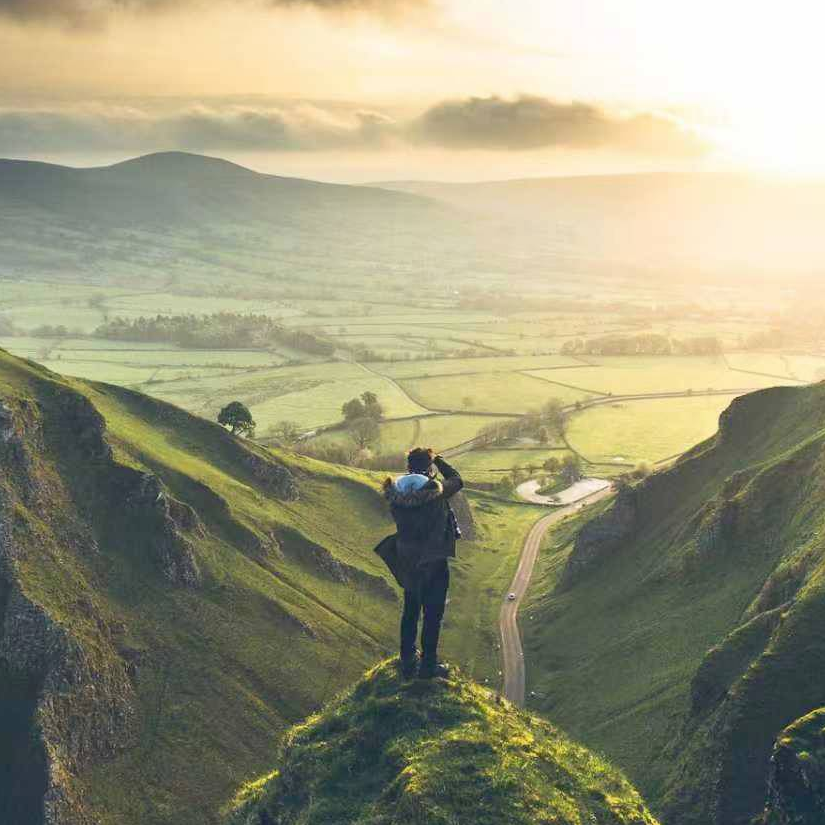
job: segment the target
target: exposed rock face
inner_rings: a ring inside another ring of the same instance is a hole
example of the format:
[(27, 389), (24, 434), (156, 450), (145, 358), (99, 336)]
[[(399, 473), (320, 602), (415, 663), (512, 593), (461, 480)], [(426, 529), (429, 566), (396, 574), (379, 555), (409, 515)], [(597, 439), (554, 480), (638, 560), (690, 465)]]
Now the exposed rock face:
[(68, 429), (69, 435), (80, 448), (90, 459), (103, 462), (112, 460), (112, 448), (105, 439), (106, 423), (103, 417), (89, 400), (80, 393), (67, 390), (60, 390), (57, 396), (63, 425)]
[(83, 811), (80, 792), (74, 778), (80, 770), (98, 760), (110, 756), (131, 742), (135, 717), (133, 691), (124, 662), (114, 653), (107, 636), (107, 628), (88, 603), (88, 632), (97, 638), (91, 653), (70, 629), (61, 624), (23, 590), (18, 582), (17, 565), (22, 553), (13, 540), (12, 518), (7, 501), (0, 503), (0, 589), (6, 593), (5, 608), (0, 620), (0, 668), (36, 687), (32, 735), (41, 745), (45, 760), (44, 822), (48, 825), (85, 825), (93, 822)]
[(250, 450), (245, 448), (244, 463), (256, 480), (280, 499), (288, 501), (293, 501), (299, 499), (299, 489), (291, 472), (283, 465), (272, 459), (265, 458)]
[(763, 822), (767, 825), (821, 825), (825, 818), (825, 709), (819, 709), (789, 726), (777, 739), (771, 760), (766, 808)]
[(2, 400), (0, 400), (0, 443), (8, 443), (15, 434), (14, 418), (11, 408)]
[(31, 402), (5, 402), (0, 398), (0, 466), (5, 474), (16, 476), (21, 494), (28, 501), (41, 487), (33, 470), (32, 447), (40, 446), (42, 438), (37, 414)]
[(572, 586), (608, 557), (619, 551), (623, 543), (635, 535), (638, 528), (638, 508), (637, 489), (627, 488), (619, 493), (614, 504), (609, 510), (587, 523), (578, 534), (574, 548), (570, 555), (558, 586), (560, 592)]
[(176, 586), (195, 587), (200, 586), (202, 579), (192, 545), (181, 531), (186, 530), (203, 534), (203, 528), (197, 515), (192, 508), (170, 496), (165, 490), (159, 478), (155, 475), (122, 467), (121, 474), (125, 488), (124, 495), (127, 505), (133, 512), (136, 522), (147, 537), (151, 552), (166, 579)]

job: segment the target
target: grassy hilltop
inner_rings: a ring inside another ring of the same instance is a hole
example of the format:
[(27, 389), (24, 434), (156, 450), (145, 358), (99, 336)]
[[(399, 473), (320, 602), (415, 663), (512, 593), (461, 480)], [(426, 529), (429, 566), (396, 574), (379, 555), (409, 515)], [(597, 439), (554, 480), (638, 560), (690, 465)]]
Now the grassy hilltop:
[(825, 650), (821, 633), (825, 616), (825, 507), (825, 384), (766, 390), (736, 400), (722, 417), (718, 434), (696, 448), (670, 468), (620, 495), (614, 506), (576, 531), (568, 524), (548, 540), (524, 615), (529, 688), (535, 691), (534, 705), (590, 746), (603, 750), (630, 774), (666, 822), (681, 825), (746, 825), (765, 806), (774, 742), (792, 722), (825, 705)]
[(231, 818), (232, 825), (294, 824), (311, 825), (387, 825), (404, 822), (410, 825), (501, 825), (657, 825), (638, 794), (616, 769), (569, 739), (547, 722), (494, 699), (492, 694), (458, 674), (433, 682), (401, 682), (394, 663), (384, 663), (367, 674), (359, 683), (312, 718), (290, 730), (276, 771), (243, 789)]
[[(267, 769), (277, 737), (396, 646), (398, 596), (370, 548), (392, 528), (375, 476), (268, 450), (233, 437), (217, 425), (126, 389), (68, 379), (0, 351), (0, 716), (0, 729), (12, 732), (0, 740), (0, 821), (33, 823), (53, 823), (100, 822), (106, 825), (211, 823), (243, 778)], [(447, 614), (445, 651), (478, 678), (494, 678), (498, 660), (493, 643), (495, 611), (532, 510), (478, 498), (475, 506), (477, 542), (464, 542), (455, 572), (456, 607)]]

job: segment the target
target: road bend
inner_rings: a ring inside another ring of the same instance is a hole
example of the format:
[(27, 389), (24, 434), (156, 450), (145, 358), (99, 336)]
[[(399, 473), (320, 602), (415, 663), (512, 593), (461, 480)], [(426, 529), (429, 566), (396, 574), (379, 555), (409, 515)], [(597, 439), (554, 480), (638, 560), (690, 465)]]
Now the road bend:
[[(542, 541), (548, 529), (569, 515), (586, 506), (612, 495), (612, 489), (605, 489), (573, 504), (555, 509), (533, 525), (525, 541), (516, 572), (501, 608), (499, 621), (504, 683), (504, 697), (515, 704), (523, 707), (525, 700), (525, 664), (521, 639), (517, 621), (519, 607), (528, 587)], [(508, 599), (510, 592), (516, 596), (513, 600)]]

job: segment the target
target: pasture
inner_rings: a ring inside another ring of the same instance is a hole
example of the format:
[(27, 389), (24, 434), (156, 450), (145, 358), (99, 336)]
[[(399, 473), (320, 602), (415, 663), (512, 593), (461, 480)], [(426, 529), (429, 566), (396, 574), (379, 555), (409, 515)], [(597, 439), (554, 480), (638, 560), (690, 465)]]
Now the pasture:
[(567, 369), (560, 373), (546, 370), (530, 370), (530, 374), (549, 382), (558, 382), (577, 387), (586, 392), (607, 395), (652, 394), (662, 392), (694, 392), (732, 390), (746, 391), (782, 383), (794, 383), (791, 379), (739, 372), (731, 369), (723, 356), (600, 356), (587, 359), (592, 366)]
[(571, 447), (588, 461), (598, 464), (633, 465), (643, 461), (653, 464), (675, 456), (716, 433), (720, 413), (730, 404), (734, 396), (710, 396), (705, 397), (654, 399), (638, 401), (621, 401), (583, 411), (572, 416), (567, 425), (567, 438)]
[[(372, 279), (349, 270), (344, 281), (297, 280), (295, 286), (279, 287), (262, 268), (269, 251), (246, 251), (239, 235), (230, 251), (205, 241), (198, 254), (201, 265), (184, 270), (171, 263), (166, 281), (151, 275), (137, 289), (131, 276), (99, 285), (91, 282), (9, 281), (0, 297), (0, 322), (12, 323), (16, 334), (0, 338), (0, 346), (68, 375), (129, 386), (212, 419), (228, 401), (238, 400), (249, 406), (261, 436), (281, 420), (293, 421), (305, 432), (341, 424), (341, 404), (367, 391), (376, 393), (386, 413), (374, 452), (400, 453), (416, 445), (431, 445), (442, 452), (473, 439), (483, 426), (527, 413), (554, 399), (569, 409), (568, 436), (572, 448), (607, 475), (638, 461), (655, 462), (681, 452), (712, 433), (719, 413), (735, 394), (778, 384), (792, 385), (825, 378), (825, 357), (817, 352), (745, 351), (740, 347), (747, 336), (764, 329), (755, 312), (741, 317), (717, 318), (702, 316), (644, 320), (617, 301), (660, 301), (661, 289), (639, 286), (614, 293), (605, 281), (601, 305), (587, 303), (572, 282), (561, 279), (545, 292), (527, 280), (506, 283), (508, 294), (526, 290), (522, 309), (500, 309), (494, 304), (464, 306), (457, 292), (421, 297), (412, 283), (401, 283), (388, 299), (377, 299)], [(337, 347), (332, 357), (313, 355), (277, 344), (258, 349), (187, 349), (168, 344), (100, 339), (90, 334), (106, 320), (160, 315), (224, 312), (266, 314), (284, 325), (325, 337)], [(683, 340), (699, 336), (717, 336), (726, 353), (718, 356), (573, 356), (560, 353), (570, 341), (610, 336), (633, 336), (648, 332)], [(549, 451), (528, 440), (513, 450), (478, 449), (458, 456), (457, 464), (472, 477), (489, 479), (496, 471), (538, 463)], [(730, 395), (617, 403), (588, 409), (590, 403), (613, 396), (701, 392), (726, 390)], [(231, 261), (239, 268), (230, 287), (216, 288), (213, 269)], [(529, 309), (533, 295), (545, 302), (549, 294), (575, 305)], [(334, 428), (317, 436), (328, 440), (348, 440), (347, 431)], [(62, 326), (61, 336), (43, 334), (43, 326)], [(138, 240), (119, 239), (132, 249)]]

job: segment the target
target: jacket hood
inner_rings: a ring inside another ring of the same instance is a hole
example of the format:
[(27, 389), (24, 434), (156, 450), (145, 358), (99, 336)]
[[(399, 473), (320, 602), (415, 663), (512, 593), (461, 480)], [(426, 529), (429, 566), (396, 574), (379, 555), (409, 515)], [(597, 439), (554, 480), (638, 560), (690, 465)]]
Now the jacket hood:
[(440, 481), (433, 479), (428, 480), (425, 485), (416, 490), (401, 491), (389, 477), (384, 483), (384, 495), (391, 506), (413, 508), (422, 506), (439, 497), (443, 492), (443, 487)]

